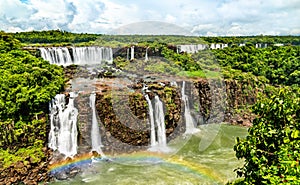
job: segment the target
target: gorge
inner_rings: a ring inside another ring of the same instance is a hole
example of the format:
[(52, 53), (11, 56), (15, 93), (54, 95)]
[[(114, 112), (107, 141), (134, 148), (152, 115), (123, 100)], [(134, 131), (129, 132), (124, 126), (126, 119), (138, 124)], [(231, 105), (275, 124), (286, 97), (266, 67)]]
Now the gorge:
[[(109, 78), (101, 77), (100, 73), (113, 68), (110, 63), (106, 64), (102, 68), (98, 69), (95, 64), (89, 62), (91, 55), (87, 55), (85, 59), (81, 60), (81, 64), (89, 64), (79, 66), (67, 72), (72, 74), (69, 84), (64, 93), (56, 96), (50, 104), (50, 120), (51, 126), (49, 136), (49, 147), (53, 149), (54, 155), (51, 163), (58, 164), (62, 161), (75, 159), (94, 151), (89, 155), (101, 157), (111, 156), (110, 160), (120, 160), (114, 157), (125, 153), (129, 154), (139, 152), (148, 151), (150, 156), (158, 152), (168, 156), (175, 153), (184, 145), (173, 148), (168, 144), (184, 136), (190, 138), (192, 134), (201, 135), (205, 128), (201, 130), (199, 126), (205, 123), (212, 123), (211, 119), (233, 122), (237, 119), (232, 117), (234, 108), (243, 104), (255, 96), (256, 90), (248, 91), (252, 96), (240, 95), (239, 85), (232, 81), (225, 81), (225, 89), (228, 94), (225, 99), (216, 92), (222, 91), (222, 86), (211, 86), (219, 83), (217, 79), (212, 82), (202, 79), (184, 81), (177, 77), (170, 76), (161, 78), (144, 70), (142, 78), (131, 77), (135, 75), (133, 71), (113, 75)], [(151, 62), (153, 50), (146, 48), (132, 47), (118, 50), (117, 54), (128, 59), (129, 55), (131, 61), (140, 60)], [(58, 179), (66, 179), (76, 173), (84, 171), (80, 165), (75, 168), (71, 167), (61, 170), (53, 170), (52, 175)], [(66, 52), (62, 56), (60, 52), (40, 48), (41, 53), (45, 52), (43, 56), (54, 56), (49, 60), (57, 60), (75, 57)], [(225, 101), (229, 105), (226, 111), (212, 106), (213, 104), (219, 106)], [(250, 124), (252, 117), (239, 119), (239, 124)], [(214, 127), (217, 132), (207, 137), (217, 137), (218, 127)], [(215, 138), (206, 138), (206, 142), (213, 143)], [(49, 63), (66, 64), (65, 62), (50, 61)], [(103, 54), (99, 61), (106, 61)], [(213, 116), (208, 112), (214, 112), (218, 118)], [(61, 48), (55, 50), (67, 50)], [(66, 66), (66, 69), (74, 68)], [(213, 108), (216, 112), (209, 110)], [(72, 51), (77, 49), (72, 47)], [(142, 49), (144, 53), (139, 53)]]
[(51, 31), (16, 33), (16, 34), (0, 32), (0, 74), (0, 184), (169, 184), (197, 184), (254, 183), (276, 184), (285, 183), (298, 184), (299, 134), (299, 45), (299, 36), (275, 36), (209, 37), (113, 35), (75, 34), (57, 30)]
[[(241, 116), (234, 113), (234, 109), (253, 102), (258, 89), (251, 89), (241, 92), (249, 86), (253, 86), (250, 81), (240, 85), (237, 81), (224, 80), (224, 88), (218, 79), (209, 80), (200, 78), (190, 79), (166, 73), (162, 74), (149, 70), (151, 63), (165, 61), (160, 49), (137, 46), (132, 46), (118, 49), (98, 47), (59, 47), (39, 48), (40, 55), (50, 63), (64, 66), (65, 76), (69, 79), (64, 91), (56, 95), (49, 105), (49, 114), (48, 145), (50, 149), (48, 163), (51, 178), (59, 180), (59, 183), (66, 183), (60, 180), (79, 178), (95, 168), (89, 166), (100, 162), (100, 166), (109, 166), (106, 161), (114, 161), (112, 166), (125, 163), (133, 163), (133, 166), (138, 165), (154, 164), (165, 165), (187, 162), (176, 158), (170, 158), (181, 150), (186, 145), (190, 146), (189, 139), (195, 137), (205, 137), (200, 140), (209, 144), (205, 146), (210, 146), (214, 142), (220, 127), (214, 127), (210, 129), (218, 131), (214, 134), (205, 128), (205, 124), (215, 122), (212, 120), (220, 120), (238, 124), (249, 125), (253, 118), (246, 114)], [(129, 69), (121, 70), (111, 62), (117, 58), (129, 62)], [(136, 155), (145, 155), (142, 161), (122, 158), (124, 154), (134, 157)], [(216, 105), (223, 105), (225, 101), (227, 108), (214, 109)], [(225, 98), (217, 93), (224, 90), (228, 93)], [(147, 62), (148, 65), (137, 68), (140, 62)], [(194, 161), (184, 165), (189, 165), (192, 171), (195, 167), (191, 163), (198, 163)], [(226, 174), (221, 178), (228, 179), (233, 177), (232, 172), (231, 175)], [(200, 169), (199, 179), (202, 179), (204, 169)], [(219, 182), (215, 176), (213, 181), (208, 177), (208, 182)], [(172, 51), (176, 52), (176, 47), (171, 47)], [(146, 154), (139, 154), (139, 152), (146, 152)], [(155, 156), (162, 154), (162, 158)], [(231, 138), (229, 146), (233, 143)], [(211, 170), (210, 175), (214, 176)], [(211, 115), (212, 111), (216, 115)], [(227, 153), (232, 156), (232, 152)]]

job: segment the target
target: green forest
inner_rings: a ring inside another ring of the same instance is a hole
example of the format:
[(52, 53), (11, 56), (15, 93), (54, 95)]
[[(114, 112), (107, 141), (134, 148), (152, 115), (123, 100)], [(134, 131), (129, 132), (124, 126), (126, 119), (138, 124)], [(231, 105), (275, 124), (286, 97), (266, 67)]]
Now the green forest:
[[(24, 160), (27, 156), (31, 156), (37, 161), (45, 160), (42, 148), (46, 146), (46, 133), (48, 121), (48, 103), (56, 94), (64, 90), (65, 82), (63, 67), (50, 64), (41, 58), (33, 55), (22, 48), (29, 46), (45, 46), (49, 45), (58, 46), (86, 46), (95, 45), (117, 47), (129, 47), (133, 45), (157, 49), (168, 62), (147, 66), (147, 70), (155, 72), (174, 74), (192, 78), (213, 78), (217, 76), (220, 67), (222, 78), (231, 79), (242, 82), (249, 81), (256, 87), (268, 87), (258, 97), (258, 102), (250, 109), (258, 117), (253, 121), (253, 126), (248, 129), (248, 136), (244, 139), (237, 138), (235, 147), (236, 157), (245, 161), (243, 166), (235, 171), (240, 178), (231, 184), (300, 184), (300, 96), (300, 36), (269, 36), (227, 37), (201, 37), (167, 36), (115, 35), (86, 34), (72, 33), (53, 29), (52, 31), (38, 31), (14, 33), (0, 32), (0, 82), (1, 86), (0, 107), (0, 168), (5, 168), (15, 161)], [(194, 54), (184, 53), (178, 53), (171, 47), (180, 44), (197, 44), (199, 43), (228, 43), (229, 47), (223, 49), (207, 50), (200, 51)], [(132, 65), (139, 65), (138, 61), (127, 61), (122, 58), (116, 58), (113, 65), (124, 70), (130, 70)], [(255, 43), (266, 43), (271, 46), (264, 48), (255, 48)], [(273, 46), (278, 43), (285, 44), (282, 46)], [(245, 43), (245, 46), (238, 46), (239, 43)]]
[(63, 71), (61, 67), (50, 64), (42, 59), (33, 56), (28, 52), (21, 49), (21, 42), (17, 40), (10, 35), (0, 31), (0, 82), (1, 86), (0, 111), (0, 167), (5, 167), (18, 160), (23, 160), (29, 156), (33, 157), (35, 160), (40, 161), (44, 155), (42, 149), (46, 144), (45, 138), (46, 136), (47, 116), (45, 110), (48, 110), (48, 104), (51, 99), (64, 88), (64, 82)]

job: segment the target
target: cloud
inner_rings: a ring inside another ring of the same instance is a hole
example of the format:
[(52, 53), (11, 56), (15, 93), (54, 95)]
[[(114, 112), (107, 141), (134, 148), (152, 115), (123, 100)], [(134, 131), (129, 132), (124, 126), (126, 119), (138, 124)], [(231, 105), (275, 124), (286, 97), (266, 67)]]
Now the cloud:
[(5, 31), (13, 32), (17, 31), (58, 29), (76, 32), (101, 33), (108, 33), (120, 27), (139, 22), (150, 21), (161, 21), (178, 25), (185, 28), (198, 35), (246, 35), (269, 34), (299, 34), (300, 24), (299, 20), (300, 10), (300, 4), (299, 0), (250, 0), (221, 0), (217, 1), (205, 0), (200, 1), (192, 0), (181, 1), (177, 0), (151, 1), (143, 1), (129, 0), (125, 3), (121, 0), (21, 0), (0, 0), (0, 28)]
[[(254, 1), (244, 0), (229, 0), (218, 4), (215, 9), (215, 15), (219, 15), (217, 19), (213, 18), (209, 21), (211, 26), (209, 32), (215, 32), (219, 35), (242, 35), (273, 34), (277, 35), (282, 34), (292, 34), (291, 30), (296, 29), (300, 27), (299, 21), (297, 20), (300, 14), (300, 2), (296, 0), (287, 1), (281, 0), (274, 0), (276, 1), (266, 0), (262, 1), (258, 0)], [(194, 27), (194, 32), (202, 34), (205, 30), (198, 29), (203, 24), (199, 24)]]
[(126, 25), (112, 31), (111, 33), (113, 34), (126, 35), (130, 34), (143, 35), (186, 35), (191, 36), (191, 32), (180, 27), (174, 24), (156, 21), (145, 21), (143, 22), (139, 22)]

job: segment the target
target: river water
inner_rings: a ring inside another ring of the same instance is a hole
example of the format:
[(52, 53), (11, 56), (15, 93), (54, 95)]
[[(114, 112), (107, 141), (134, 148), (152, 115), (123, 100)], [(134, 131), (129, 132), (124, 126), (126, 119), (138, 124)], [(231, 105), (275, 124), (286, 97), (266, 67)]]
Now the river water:
[[(109, 160), (100, 160), (93, 163), (86, 167), (83, 173), (70, 180), (52, 182), (51, 185), (77, 185), (81, 184), (94, 185), (132, 185), (136, 184), (140, 185), (169, 185), (174, 184), (179, 185), (198, 184), (202, 185), (209, 184), (224, 184), (229, 181), (234, 180), (236, 176), (233, 170), (242, 165), (243, 161), (237, 160), (233, 148), (236, 137), (245, 137), (247, 133), (247, 128), (222, 124), (220, 125), (203, 125), (199, 127), (200, 132), (190, 135), (184, 135), (168, 143), (169, 147), (174, 149), (171, 154), (161, 154), (149, 152), (139, 152), (115, 156), (107, 156)], [(208, 144), (203, 145), (204, 141)]]

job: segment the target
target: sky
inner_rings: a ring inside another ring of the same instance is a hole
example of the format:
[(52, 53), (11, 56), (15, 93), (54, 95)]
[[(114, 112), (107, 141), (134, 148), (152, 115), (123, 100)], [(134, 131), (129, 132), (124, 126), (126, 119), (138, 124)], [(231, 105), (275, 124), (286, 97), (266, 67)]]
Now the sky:
[(8, 32), (16, 32), (36, 30), (51, 30), (56, 29), (79, 33), (124, 34), (176, 34), (180, 33), (184, 34), (188, 33), (192, 35), (211, 36), (254, 35), (300, 35), (300, 0), (179, 0), (93, 0), (0, 0), (0, 30)]

